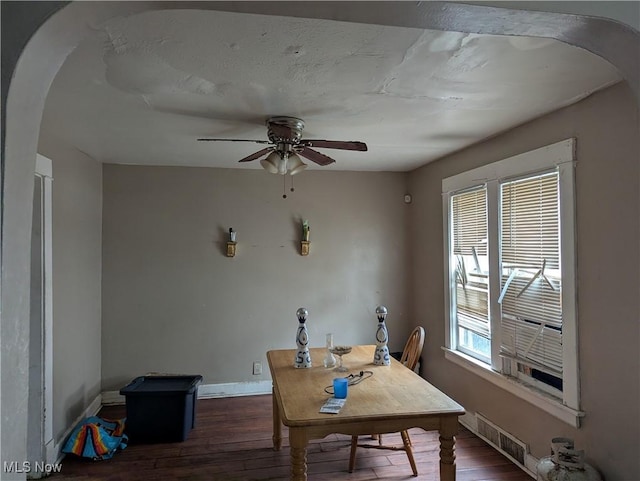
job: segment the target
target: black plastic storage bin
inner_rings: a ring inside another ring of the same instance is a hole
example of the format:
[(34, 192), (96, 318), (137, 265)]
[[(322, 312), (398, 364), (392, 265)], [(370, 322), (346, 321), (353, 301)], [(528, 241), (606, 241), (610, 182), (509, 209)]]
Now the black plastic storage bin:
[(195, 425), (195, 411), (197, 395), (197, 387), (203, 378), (199, 375), (192, 376), (143, 376), (137, 378), (120, 390), (120, 394), (126, 396), (126, 417), (125, 431), (131, 443), (155, 443), (184, 441), (187, 437), (189, 432)]

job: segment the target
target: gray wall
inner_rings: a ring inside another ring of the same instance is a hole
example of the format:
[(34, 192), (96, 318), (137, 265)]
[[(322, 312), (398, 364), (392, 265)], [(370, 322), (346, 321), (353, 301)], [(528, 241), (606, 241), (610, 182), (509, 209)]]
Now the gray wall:
[(58, 442), (66, 431), (100, 393), (101, 367), (101, 273), (102, 165), (74, 149), (42, 139), (40, 146), (41, 153), (52, 160), (53, 174), (52, 200), (53, 206), (53, 384), (53, 438)]
[[(283, 177), (258, 170), (147, 167), (104, 165), (102, 370), (104, 390), (117, 390), (133, 378), (151, 371), (203, 374), (207, 384), (270, 379), (265, 356), (267, 349), (295, 348), (296, 308), (303, 306), (309, 309), (308, 327), (312, 346), (324, 346), (326, 332), (333, 332), (336, 343), (375, 343), (375, 308), (379, 303), (388, 306), (391, 348), (400, 351), (415, 320), (408, 316), (407, 255), (405, 225), (410, 206), (403, 203), (407, 174), (308, 171), (294, 178), (296, 191), (283, 200)], [(310, 256), (300, 256), (300, 219), (310, 220)], [(228, 227), (237, 231), (237, 253), (235, 258), (225, 257)], [(252, 361), (264, 362), (263, 376), (252, 376)]]
[[(429, 312), (426, 351), (426, 377), (471, 411), (481, 413), (531, 446), (532, 454), (537, 457), (548, 455), (550, 438), (557, 436), (574, 437), (578, 448), (586, 450), (587, 456), (603, 473), (606, 481), (630, 481), (640, 479), (638, 451), (640, 444), (640, 361), (637, 350), (640, 344), (639, 301), (639, 184), (640, 148), (638, 111), (631, 92), (625, 84), (619, 84), (575, 105), (544, 117), (493, 139), (421, 168), (410, 175), (410, 184), (415, 203), (409, 235), (413, 242), (415, 267), (412, 273), (413, 312)], [(579, 356), (582, 408), (586, 413), (582, 428), (575, 429), (444, 359), (440, 346), (444, 345), (444, 301), (441, 180), (445, 177), (570, 137), (577, 137), (577, 157), (576, 180)]]

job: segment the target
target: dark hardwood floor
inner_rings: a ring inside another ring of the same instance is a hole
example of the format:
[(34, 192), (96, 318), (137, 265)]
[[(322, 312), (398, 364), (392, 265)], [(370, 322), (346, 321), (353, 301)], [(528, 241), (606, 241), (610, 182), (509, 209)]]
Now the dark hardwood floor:
[[(289, 480), (289, 454), (287, 429), (283, 426), (283, 449), (277, 452), (272, 449), (272, 414), (271, 395), (232, 398), (197, 400), (196, 425), (184, 442), (159, 444), (131, 445), (107, 461), (92, 461), (70, 456), (63, 459), (62, 472), (51, 477), (55, 481), (69, 480), (82, 481), (143, 481), (179, 480), (190, 481)], [(332, 435), (320, 440), (312, 441), (308, 449), (308, 477), (310, 481), (367, 480), (438, 480), (439, 444), (437, 433), (413, 429), (410, 433), (419, 472), (418, 478), (413, 478), (405, 453), (359, 448), (356, 469), (351, 475), (347, 471), (350, 437), (342, 435)], [(507, 459), (463, 427), (456, 441), (457, 481), (532, 481), (530, 477)], [(125, 406), (109, 406), (102, 409), (100, 416), (113, 419), (125, 416)], [(399, 434), (385, 435), (385, 444), (392, 442), (401, 443)]]

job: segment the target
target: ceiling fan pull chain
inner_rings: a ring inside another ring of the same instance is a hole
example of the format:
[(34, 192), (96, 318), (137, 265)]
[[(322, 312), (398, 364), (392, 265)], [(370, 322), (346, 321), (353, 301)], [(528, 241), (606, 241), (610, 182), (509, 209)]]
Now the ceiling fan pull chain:
[(285, 199), (287, 198), (286, 191), (286, 175), (283, 175), (283, 199)]
[(293, 182), (294, 184), (294, 179), (292, 175), (290, 175), (291, 180), (291, 184), (290, 191), (293, 192), (295, 191), (294, 187)]

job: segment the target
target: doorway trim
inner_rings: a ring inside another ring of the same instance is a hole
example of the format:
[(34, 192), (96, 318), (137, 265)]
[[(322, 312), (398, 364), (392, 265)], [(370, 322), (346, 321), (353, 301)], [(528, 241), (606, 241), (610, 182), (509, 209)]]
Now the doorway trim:
[(41, 254), (42, 264), (42, 354), (40, 359), (42, 368), (42, 396), (40, 404), (43, 408), (40, 414), (42, 422), (38, 424), (41, 428), (42, 452), (44, 459), (40, 460), (46, 463), (54, 463), (57, 457), (53, 433), (53, 297), (52, 228), (52, 187), (53, 177), (52, 160), (37, 153), (35, 175), (42, 179), (42, 250)]

